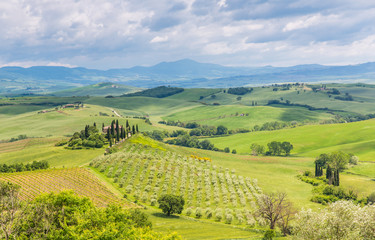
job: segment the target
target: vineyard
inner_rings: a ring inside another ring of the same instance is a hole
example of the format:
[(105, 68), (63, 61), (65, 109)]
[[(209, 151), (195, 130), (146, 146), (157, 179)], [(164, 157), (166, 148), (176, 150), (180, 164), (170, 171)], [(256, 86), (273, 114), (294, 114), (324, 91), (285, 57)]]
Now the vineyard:
[(100, 182), (101, 181), (86, 169), (82, 168), (71, 168), (67, 169), (54, 169), (30, 172), (12, 173), (0, 174), (0, 180), (14, 183), (21, 186), (21, 198), (24, 200), (30, 200), (42, 193), (55, 192), (59, 192), (63, 190), (72, 190), (79, 195), (88, 197), (98, 206), (105, 206), (111, 203), (116, 203), (125, 204), (119, 198)]
[(264, 220), (257, 217), (256, 211), (258, 199), (262, 191), (257, 184), (257, 180), (237, 175), (234, 170), (224, 169), (215, 165), (213, 161), (209, 161), (202, 157), (193, 156), (187, 157), (179, 155), (174, 152), (158, 150), (145, 145), (137, 144), (128, 144), (123, 151), (111, 155), (101, 156), (93, 160), (90, 165), (98, 170), (109, 178), (113, 180), (114, 184), (129, 198), (147, 205), (156, 206), (160, 195), (170, 193), (180, 195), (185, 199), (185, 206), (183, 214), (196, 218), (212, 219), (218, 222), (224, 222), (228, 224), (248, 225), (252, 226), (265, 224)]

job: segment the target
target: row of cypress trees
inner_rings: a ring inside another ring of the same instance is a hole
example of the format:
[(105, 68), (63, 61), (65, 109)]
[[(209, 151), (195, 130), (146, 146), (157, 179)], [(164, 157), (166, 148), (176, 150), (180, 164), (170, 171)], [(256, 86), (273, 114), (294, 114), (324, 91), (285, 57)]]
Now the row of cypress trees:
[[(138, 132), (139, 132), (138, 124), (130, 126), (129, 122), (127, 119), (125, 128), (122, 124), (120, 127), (118, 120), (113, 120), (107, 130), (106, 137), (109, 142), (110, 147), (112, 147), (113, 143), (119, 142), (120, 140), (125, 139), (126, 139), (129, 134), (129, 133), (133, 135), (134, 134)], [(103, 122), (102, 129), (104, 132), (104, 124)]]

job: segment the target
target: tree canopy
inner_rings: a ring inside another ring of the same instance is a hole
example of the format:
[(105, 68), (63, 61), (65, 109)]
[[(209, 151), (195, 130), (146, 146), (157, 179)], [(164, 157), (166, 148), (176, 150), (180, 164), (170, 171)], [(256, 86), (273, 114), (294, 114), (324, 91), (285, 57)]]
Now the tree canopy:
[(175, 213), (179, 214), (182, 212), (184, 205), (185, 202), (181, 195), (179, 196), (170, 194), (167, 194), (160, 196), (159, 200), (158, 198), (159, 207), (163, 212), (164, 213), (169, 216)]

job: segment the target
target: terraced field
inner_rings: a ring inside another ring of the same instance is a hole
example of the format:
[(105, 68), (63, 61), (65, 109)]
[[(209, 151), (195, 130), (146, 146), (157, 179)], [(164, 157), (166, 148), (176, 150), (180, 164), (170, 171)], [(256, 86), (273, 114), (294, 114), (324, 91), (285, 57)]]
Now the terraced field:
[(15, 173), (10, 173), (0, 174), (0, 180), (4, 181), (8, 181), (21, 186), (21, 197), (25, 200), (30, 200), (42, 193), (57, 192), (64, 190), (72, 190), (76, 193), (81, 196), (89, 197), (97, 206), (105, 206), (111, 203), (117, 203), (129, 206), (130, 204), (121, 199), (111, 191), (94, 175), (89, 170), (82, 168), (70, 168), (68, 169), (55, 169), (35, 171)]

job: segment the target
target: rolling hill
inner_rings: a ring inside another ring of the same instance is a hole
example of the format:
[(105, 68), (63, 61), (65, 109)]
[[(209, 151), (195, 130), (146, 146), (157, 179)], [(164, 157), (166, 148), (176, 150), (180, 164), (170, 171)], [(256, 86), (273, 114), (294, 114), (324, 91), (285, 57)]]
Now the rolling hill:
[(188, 59), (185, 59), (173, 62), (164, 62), (148, 67), (143, 67), (139, 66), (126, 69), (115, 69), (103, 70), (80, 68), (69, 68), (63, 67), (41, 66), (27, 68), (15, 67), (6, 67), (0, 68), (0, 95), (6, 95), (28, 93), (47, 93), (104, 82), (112, 82), (116, 84), (122, 83), (131, 86), (146, 88), (164, 85), (170, 85), (180, 87), (208, 87), (217, 88), (248, 85), (254, 86), (274, 83), (293, 82), (341, 82), (349, 81), (374, 82), (375, 63), (369, 63), (345, 66), (301, 65), (289, 67), (273, 67), (269, 66), (261, 67), (228, 67), (215, 64), (201, 63)]
[(123, 95), (123, 94), (135, 92), (141, 90), (140, 88), (118, 84), (113, 83), (109, 82), (102, 82), (104, 83), (100, 83), (92, 85), (81, 87), (75, 88), (54, 92), (50, 95), (61, 97), (80, 96), (106, 96), (110, 95), (115, 96)]

